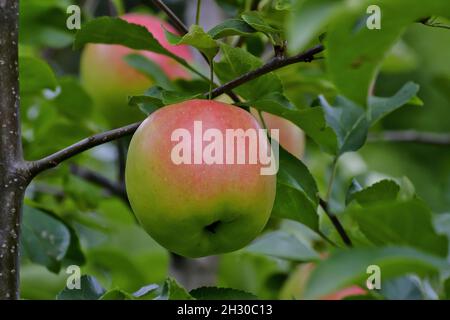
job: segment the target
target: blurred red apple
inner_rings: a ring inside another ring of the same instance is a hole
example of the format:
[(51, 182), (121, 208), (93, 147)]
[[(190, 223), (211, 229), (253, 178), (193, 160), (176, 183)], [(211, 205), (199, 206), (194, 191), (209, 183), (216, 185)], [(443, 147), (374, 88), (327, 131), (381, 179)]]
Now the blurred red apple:
[[(153, 81), (128, 65), (124, 58), (131, 53), (140, 53), (158, 65), (170, 79), (183, 78), (190, 78), (189, 73), (176, 61), (166, 56), (147, 51), (138, 51), (119, 45), (97, 44), (88, 44), (83, 51), (81, 59), (81, 77), (84, 87), (91, 96), (110, 126), (116, 127), (135, 122), (144, 118), (144, 114), (138, 110), (128, 106), (128, 96), (141, 94), (152, 85)], [(165, 38), (164, 29), (176, 33), (173, 27), (156, 17), (142, 14), (126, 14), (120, 17), (128, 22), (144, 26), (160, 43), (165, 48), (176, 55), (188, 61), (192, 60), (192, 54), (187, 46), (171, 46)]]

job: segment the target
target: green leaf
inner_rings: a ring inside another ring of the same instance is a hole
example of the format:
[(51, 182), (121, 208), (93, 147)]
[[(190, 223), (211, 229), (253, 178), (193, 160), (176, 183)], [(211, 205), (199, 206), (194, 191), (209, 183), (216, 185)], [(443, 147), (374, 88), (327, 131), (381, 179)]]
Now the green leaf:
[(276, 0), (275, 3), (275, 9), (278, 10), (286, 10), (291, 9), (293, 0)]
[(432, 223), (432, 214), (429, 208), (421, 201), (417, 199), (407, 201), (376, 203), (372, 205), (361, 208), (350, 208), (348, 212), (356, 221), (364, 235), (377, 246), (390, 245), (403, 245), (413, 247), (429, 253), (445, 257), (448, 252), (448, 240), (446, 236), (438, 234), (435, 230)]
[(129, 98), (129, 102), (128, 102), (130, 106), (138, 107), (144, 114), (148, 115), (152, 113), (158, 109), (164, 106), (164, 104), (161, 99), (155, 97), (143, 95), (139, 96), (132, 96)]
[(186, 61), (164, 48), (145, 27), (127, 22), (119, 18), (101, 17), (90, 21), (87, 23), (77, 32), (74, 43), (74, 48), (79, 49), (88, 43), (98, 43), (122, 45), (137, 50), (146, 50), (165, 55), (172, 58), (190, 70), (196, 72)]
[(225, 37), (238, 35), (239, 36), (249, 35), (256, 32), (256, 30), (244, 21), (240, 19), (228, 19), (216, 26), (211, 29), (207, 32), (213, 39), (219, 39)]
[(55, 90), (58, 83), (54, 74), (51, 68), (44, 60), (33, 57), (20, 57), (19, 60), (20, 84), (20, 88), (21, 94), (26, 94), (41, 93), (43, 89), (48, 89)]
[(177, 283), (175, 279), (171, 278), (167, 278), (163, 285), (161, 294), (155, 299), (158, 300), (195, 300), (186, 290), (186, 289), (181, 286)]
[(104, 295), (106, 291), (94, 277), (87, 275), (82, 275), (80, 281), (80, 289), (73, 289), (65, 288), (57, 295), (56, 300), (98, 300)]
[(362, 284), (368, 279), (367, 267), (371, 265), (376, 265), (380, 267), (383, 281), (400, 276), (413, 273), (422, 276), (433, 274), (450, 269), (446, 260), (408, 247), (384, 247), (382, 248), (370, 248), (346, 250), (342, 250), (338, 251), (318, 265), (313, 272), (308, 282), (305, 293), (306, 299), (316, 299), (336, 291), (354, 284)]
[[(225, 44), (221, 44), (221, 48), (223, 55), (221, 61), (214, 64), (214, 69), (222, 84), (232, 80), (242, 75), (259, 67), (263, 64), (261, 60), (245, 50), (241, 48), (234, 48)], [(278, 76), (271, 72), (246, 83), (233, 90), (242, 97), (249, 100), (256, 100), (261, 97), (274, 92), (282, 92), (282, 84)]]
[(156, 84), (166, 89), (170, 89), (174, 87), (173, 86), (170, 80), (166, 74), (157, 64), (146, 57), (142, 55), (138, 54), (130, 54), (125, 57), (125, 61), (131, 66), (148, 77), (150, 79), (156, 82)]
[(277, 177), (277, 190), (275, 202), (272, 214), (279, 217), (294, 220), (302, 223), (314, 230), (318, 230), (318, 217), (317, 213), (318, 199), (318, 189), (315, 181), (305, 165), (298, 159), (282, 149), (279, 149), (279, 169)]
[(141, 300), (148, 299), (150, 295), (156, 291), (158, 288), (159, 290), (159, 285), (155, 284), (149, 284), (151, 285), (147, 285), (141, 288), (137, 291), (133, 293), (133, 296), (136, 298)]
[(270, 33), (279, 32), (279, 30), (273, 27), (266, 22), (260, 14), (259, 12), (255, 11), (248, 11), (250, 12), (246, 12), (241, 15), (242, 18), (245, 22), (256, 30), (260, 31), (264, 33)]
[(338, 149), (337, 156), (349, 151), (356, 151), (364, 145), (367, 137), (369, 126), (367, 119), (366, 114), (362, 108), (344, 97), (338, 96), (335, 101), (334, 106), (330, 105), (322, 95), (320, 101), (325, 112), (327, 122), (334, 131), (338, 139)]
[(99, 299), (100, 300), (135, 300), (135, 298), (130, 294), (122, 290), (118, 289), (113, 289), (103, 294)]
[[(328, 69), (332, 79), (342, 94), (362, 106), (367, 107), (369, 90), (378, 69), (386, 54), (403, 33), (407, 26), (421, 18), (436, 15), (450, 16), (450, 2), (443, 0), (430, 1), (425, 4), (420, 0), (379, 0), (375, 2), (370, 0), (366, 0), (352, 3), (329, 28), (326, 40), (326, 52)], [(381, 23), (381, 30), (372, 30), (366, 27), (367, 9), (370, 4), (377, 4), (381, 9), (382, 16)]]
[(286, 98), (278, 93), (259, 96), (256, 100), (252, 100), (245, 102), (245, 105), (256, 108), (256, 109), (280, 116), (289, 120), (298, 126), (313, 140), (319, 145), (322, 150), (331, 154), (335, 154), (337, 146), (337, 138), (331, 127), (327, 126), (323, 109), (318, 107), (298, 110), (292, 108)]
[(259, 300), (254, 294), (240, 290), (230, 288), (208, 287), (199, 287), (201, 288), (194, 289), (189, 292), (189, 294), (198, 300)]
[(295, 236), (283, 231), (276, 231), (264, 234), (247, 247), (245, 250), (255, 253), (262, 254), (282, 259), (299, 262), (316, 260), (320, 258), (318, 254), (314, 250), (307, 246), (298, 239)]
[(73, 226), (68, 223), (55, 213), (41, 204), (33, 201), (29, 199), (25, 199), (26, 206), (28, 206), (31, 208), (56, 220), (67, 228), (70, 234), (70, 243), (67, 249), (63, 259), (60, 263), (64, 266), (75, 264), (80, 266), (85, 264), (86, 259), (82, 250), (79, 238), (76, 231)]
[(347, 204), (354, 200), (363, 206), (373, 204), (379, 202), (386, 202), (391, 201), (396, 199), (400, 189), (399, 185), (395, 182), (391, 180), (382, 180), (368, 187), (358, 191), (349, 194), (347, 200)]
[(387, 98), (377, 97), (373, 96), (369, 97), (369, 108), (371, 116), (371, 126), (377, 122), (388, 114), (409, 103), (416, 104), (420, 104), (421, 102), (416, 96), (419, 90), (419, 85), (412, 82), (407, 82), (394, 96)]
[(449, 278), (445, 280), (444, 285), (444, 296), (443, 298), (447, 300), (450, 300), (450, 278)]
[(211, 61), (218, 52), (219, 50), (219, 46), (217, 42), (207, 33), (198, 25), (193, 24), (190, 28), (188, 33), (181, 37), (170, 32), (165, 30), (166, 37), (169, 42), (173, 45), (181, 45), (183, 44), (192, 46), (196, 48), (205, 54), (208, 58)]
[(59, 272), (62, 260), (66, 254), (70, 244), (70, 231), (64, 224), (42, 211), (24, 204), (23, 215), (23, 230), (21, 238), (21, 245), (26, 256), (32, 261), (45, 266), (51, 271), (56, 273)]
[(128, 102), (130, 106), (136, 106), (140, 108), (142, 112), (146, 114), (150, 114), (159, 108), (168, 105), (178, 103), (180, 102), (197, 98), (201, 98), (202, 94), (195, 93), (182, 91), (178, 91), (166, 90), (160, 87), (156, 86), (150, 88), (144, 95), (136, 96), (131, 96)]

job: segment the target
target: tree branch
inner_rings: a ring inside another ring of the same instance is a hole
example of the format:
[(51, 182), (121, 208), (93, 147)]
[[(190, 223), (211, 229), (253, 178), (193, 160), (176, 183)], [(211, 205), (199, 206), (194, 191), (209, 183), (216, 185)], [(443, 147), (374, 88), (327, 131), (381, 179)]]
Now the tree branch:
[(324, 51), (324, 45), (318, 45), (304, 52), (291, 57), (286, 58), (280, 57), (276, 57), (272, 58), (269, 62), (264, 65), (237, 78), (213, 90), (212, 93), (213, 98), (218, 96), (224, 93), (225, 91), (233, 89), (245, 83), (255, 79), (262, 75), (284, 67), (293, 64), (301, 62), (310, 62), (315, 59), (315, 55)]
[(28, 169), (32, 176), (34, 176), (45, 170), (53, 168), (60, 164), (62, 162), (87, 150), (100, 145), (134, 133), (142, 122), (138, 122), (127, 126), (97, 134), (82, 140), (51, 155), (39, 160), (30, 162), (28, 164)]
[[(63, 161), (77, 155), (82, 152), (97, 146), (125, 136), (133, 134), (142, 122), (138, 122), (127, 126), (101, 133), (84, 139), (68, 147), (40, 160), (34, 161), (28, 163), (28, 169), (33, 177), (34, 176), (45, 170), (50, 169), (55, 167)], [(275, 57), (266, 64), (235, 79), (217, 88), (212, 91), (212, 99), (258, 77), (288, 65), (300, 62), (309, 62), (314, 60), (314, 56), (324, 50), (324, 46), (320, 45), (297, 55), (286, 58)], [(209, 91), (203, 95), (208, 98)]]
[(329, 211), (328, 203), (322, 199), (320, 197), (319, 202), (319, 203), (322, 208), (329, 218), (340, 236), (343, 241), (348, 247), (353, 247), (352, 242), (339, 220), (336, 216)]
[(407, 130), (405, 131), (385, 131), (381, 133), (371, 133), (369, 136), (368, 141), (373, 142), (404, 142), (426, 144), (440, 146), (450, 146), (450, 133), (443, 133), (421, 132), (413, 130)]
[(0, 299), (19, 299), (19, 249), (18, 241), (20, 234), (21, 213), (24, 191), (29, 182), (29, 178), (24, 169), (24, 164), (22, 152), (19, 109), (19, 81), (18, 58), (18, 26), (19, 4), (17, 0), (0, 1)]

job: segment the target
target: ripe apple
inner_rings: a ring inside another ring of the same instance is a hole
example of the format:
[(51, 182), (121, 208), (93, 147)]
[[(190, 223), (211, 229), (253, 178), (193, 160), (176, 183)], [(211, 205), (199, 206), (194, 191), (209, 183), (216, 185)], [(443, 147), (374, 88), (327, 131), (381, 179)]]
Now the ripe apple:
[[(138, 53), (143, 55), (158, 65), (170, 79), (183, 78), (190, 78), (189, 73), (174, 60), (166, 56), (147, 51), (138, 51), (119, 45), (97, 44), (88, 44), (82, 53), (80, 70), (82, 82), (86, 90), (91, 96), (110, 126), (115, 127), (131, 123), (143, 119), (144, 115), (138, 110), (128, 106), (128, 96), (141, 94), (152, 85), (153, 81), (130, 66), (124, 59), (128, 54)], [(171, 46), (165, 38), (163, 27), (172, 32), (177, 33), (169, 24), (153, 16), (141, 14), (127, 14), (121, 17), (128, 22), (144, 26), (160, 43), (165, 48), (176, 55), (188, 61), (192, 60), (192, 54), (187, 46)]]
[[(305, 137), (304, 133), (300, 128), (290, 121), (281, 117), (265, 112), (260, 113), (268, 130), (273, 129), (279, 129), (279, 142), (282, 147), (291, 154), (299, 159), (303, 158), (305, 147)], [(253, 115), (257, 118), (260, 123), (262, 123), (258, 110), (251, 108), (250, 110)]]
[[(251, 114), (237, 107), (217, 101), (195, 99), (163, 107), (152, 114), (142, 123), (131, 140), (126, 165), (126, 182), (127, 192), (132, 208), (143, 227), (154, 239), (169, 250), (183, 256), (198, 257), (229, 252), (242, 248), (252, 240), (261, 232), (268, 220), (273, 206), (276, 189), (276, 175), (262, 175), (260, 170), (263, 166), (260, 162), (239, 164), (227, 160), (236, 160), (238, 153), (244, 151), (248, 156), (250, 151), (249, 138), (243, 149), (230, 148), (228, 144), (220, 152), (217, 148), (214, 153), (216, 155), (223, 151), (220, 159), (223, 163), (207, 163), (204, 158), (190, 164), (178, 162), (173, 156), (181, 140), (174, 139), (174, 133), (182, 131), (195, 137), (188, 141), (189, 150), (181, 156), (196, 160), (196, 155), (206, 152), (213, 142), (205, 137), (207, 132), (215, 132), (225, 136), (229, 130), (261, 130), (260, 125)], [(263, 134), (258, 146), (262, 152), (270, 153), (267, 136)], [(200, 120), (204, 131), (203, 140), (199, 140), (195, 129)]]

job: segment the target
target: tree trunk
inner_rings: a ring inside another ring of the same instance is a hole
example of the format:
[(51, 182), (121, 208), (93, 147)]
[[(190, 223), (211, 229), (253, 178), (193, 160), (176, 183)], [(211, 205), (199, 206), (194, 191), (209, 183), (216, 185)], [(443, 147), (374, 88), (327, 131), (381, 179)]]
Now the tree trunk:
[(20, 221), (23, 197), (25, 188), (29, 180), (26, 172), (22, 154), (19, 111), (19, 80), (18, 57), (18, 19), (19, 9), (18, 0), (0, 0), (0, 299), (19, 299), (19, 245)]

